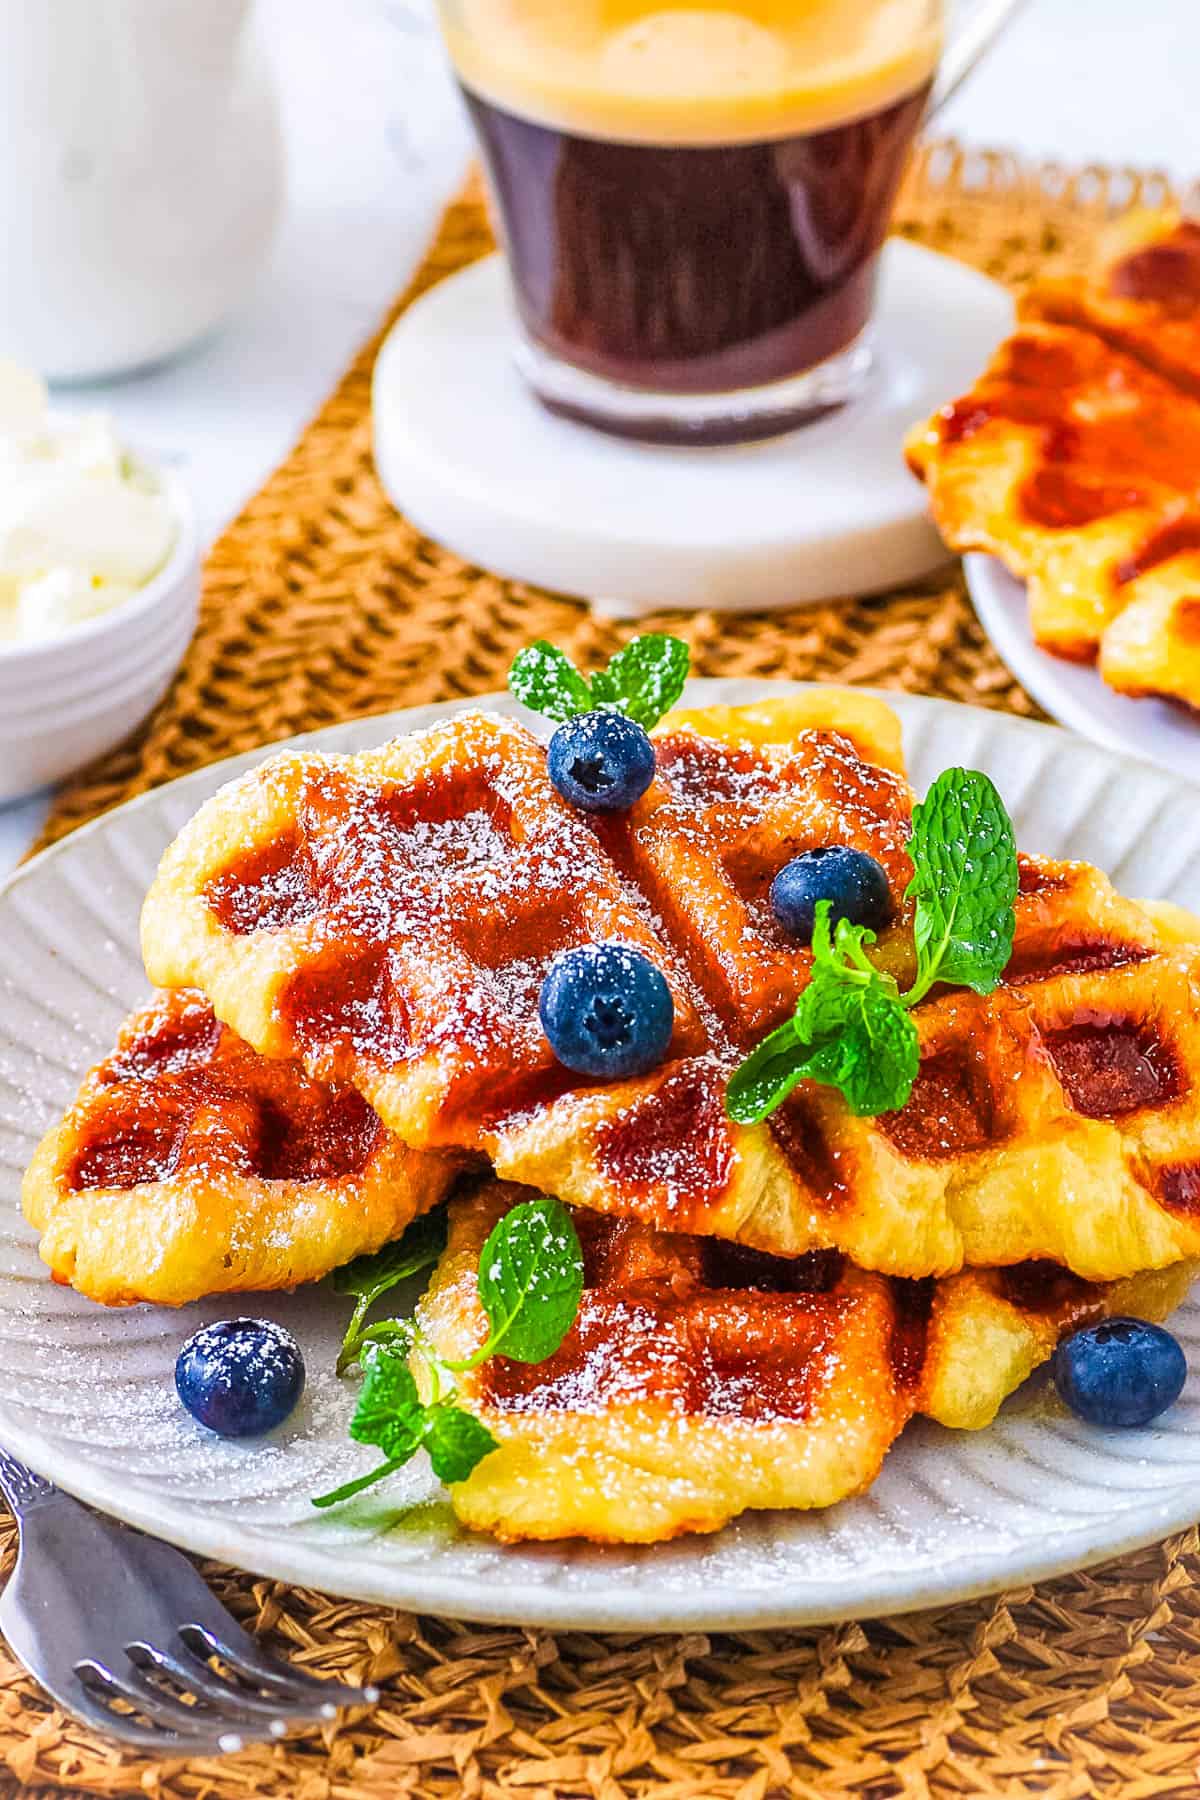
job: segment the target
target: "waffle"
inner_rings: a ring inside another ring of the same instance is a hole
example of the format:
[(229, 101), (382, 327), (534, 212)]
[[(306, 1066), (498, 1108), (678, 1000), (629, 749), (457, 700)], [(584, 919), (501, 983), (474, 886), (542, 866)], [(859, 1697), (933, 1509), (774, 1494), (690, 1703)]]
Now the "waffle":
[(1066, 1331), (1105, 1317), (1124, 1315), (1162, 1322), (1183, 1302), (1200, 1268), (1200, 1261), (1190, 1259), (1161, 1270), (1150, 1270), (1106, 1284), (1086, 1283), (1057, 1264), (1033, 1260), (1003, 1269), (968, 1269), (933, 1285), (930, 1296), (918, 1409), (948, 1428), (978, 1430), (991, 1424), (1004, 1400), (1047, 1360)]
[[(575, 1325), (553, 1359), (532, 1367), (496, 1357), (459, 1381), (459, 1401), (484, 1420), (500, 1445), (450, 1494), (459, 1519), (507, 1540), (580, 1536), (597, 1541), (646, 1542), (715, 1529), (746, 1508), (827, 1506), (870, 1485), (913, 1406), (903, 1339), (889, 1283), (877, 1276), (808, 1259), (790, 1271), (796, 1289), (765, 1293), (720, 1292), (707, 1263), (753, 1255), (709, 1240), (654, 1233), (645, 1226), (577, 1214), (585, 1255), (586, 1285)], [(448, 1246), (417, 1313), (431, 1342), (442, 1357), (466, 1357), (487, 1334), (474, 1280), (479, 1251), (494, 1221), (528, 1191), (495, 1183), (452, 1210)]]
[(1020, 317), (1080, 326), (1200, 399), (1200, 224), (1173, 211), (1135, 210), (1122, 216), (1102, 235), (1095, 267), (1088, 276), (1040, 280), (1027, 291), (1019, 305)]
[[(583, 1212), (575, 1214), (585, 1254), (585, 1290), (576, 1324), (553, 1359), (534, 1367), (496, 1358), (460, 1380), (459, 1401), (483, 1419), (499, 1444), (450, 1495), (461, 1522), (508, 1539), (580, 1536), (594, 1540), (647, 1542), (717, 1528), (745, 1509), (825, 1507), (870, 1485), (894, 1439), (917, 1410), (955, 1426), (982, 1427), (1069, 1327), (1117, 1311), (1162, 1319), (1182, 1298), (1196, 1268), (1189, 1264), (1099, 1289), (1043, 1262), (1003, 1271), (970, 1271), (936, 1283), (893, 1282), (854, 1269), (833, 1252), (788, 1260)], [(487, 1334), (474, 1280), (479, 1251), (494, 1221), (529, 1190), (492, 1184), (452, 1206), (448, 1248), (418, 1311), (424, 1331), (443, 1358), (467, 1358)]]
[(1195, 472), (1200, 465), (1200, 225), (1144, 216), (1121, 230), (1094, 279), (1038, 283), (1021, 302), (1022, 323), (971, 391), (911, 433), (906, 448), (911, 468), (927, 484), (934, 519), (951, 548), (991, 552), (1027, 583), (1032, 633), (1041, 646), (1068, 659), (1098, 662), (1101, 675), (1114, 689), (1134, 695), (1157, 694), (1200, 708), (1200, 509)]
[[(1124, 899), (1089, 865), (1023, 858), (1013, 951), (1005, 986), (989, 999), (955, 992), (918, 1008), (923, 1067), (908, 1106), (880, 1119), (852, 1119), (833, 1090), (806, 1083), (764, 1127), (739, 1132), (724, 1115), (723, 1090), (729, 1067), (750, 1040), (788, 1011), (807, 967), (806, 954), (780, 947), (765, 901), (769, 875), (806, 842), (855, 840), (881, 858), (898, 897), (909, 873), (901, 847), (910, 796), (891, 775), (875, 789), (878, 817), (841, 819), (840, 795), (862, 796), (862, 771), (848, 751), (820, 742), (814, 754), (839, 757), (814, 818), (811, 786), (791, 805), (810, 814), (808, 838), (786, 829), (787, 808), (769, 787), (772, 770), (785, 787), (798, 763), (799, 723), (786, 701), (744, 712), (675, 715), (657, 733), (660, 778), (629, 819), (627, 858), (717, 1011), (740, 995), (754, 1026), (731, 1051), (666, 1065), (645, 1081), (570, 1093), (498, 1123), (487, 1144), (498, 1174), (555, 1192), (572, 1204), (639, 1218), (661, 1229), (722, 1235), (783, 1255), (836, 1247), (863, 1266), (909, 1277), (947, 1273), (967, 1263), (1002, 1264), (1034, 1257), (1059, 1259), (1089, 1279), (1106, 1280), (1200, 1252), (1200, 1217), (1163, 1202), (1200, 1148), (1200, 1100), (1184, 1075), (1138, 1094), (1113, 1090), (1109, 1115), (1103, 1074), (1089, 1087), (1082, 1066), (1106, 1041), (1141, 1072), (1140, 1035), (1158, 1030), (1183, 1071), (1196, 1065), (1195, 1004), (1200, 927)], [(911, 935), (899, 906), (896, 924), (880, 938), (879, 958), (904, 981)], [(1074, 1007), (1094, 1022), (1094, 1036), (1069, 1037)]]
[(352, 1087), (322, 1087), (294, 1063), (267, 1061), (219, 1024), (202, 994), (184, 989), (157, 995), (124, 1023), (112, 1054), (90, 1071), (66, 1116), (44, 1138), (25, 1177), (21, 1201), (55, 1279), (106, 1305), (143, 1301), (177, 1306), (211, 1293), (278, 1289), (318, 1278), (359, 1253), (374, 1251), (447, 1193), (461, 1164), (455, 1156), (414, 1153), (388, 1132)]
[(704, 1041), (698, 1020), (644, 906), (628, 892), (588, 825), (557, 795), (546, 774), (544, 751), (522, 726), (481, 713), (471, 713), (355, 757), (283, 754), (231, 784), (206, 805), (169, 849), (142, 911), (143, 951), (151, 979), (164, 986), (191, 983), (210, 995), (217, 1015), (264, 1055), (298, 1058), (317, 1079), (351, 1081), (391, 1128), (415, 1146), (477, 1146), (484, 1112), (545, 1092), (563, 1077), (538, 1020), (537, 997), (546, 966), (557, 950), (591, 941), (620, 939), (656, 960), (672, 982), (678, 1049)]
[[(725, 1237), (784, 1256), (837, 1248), (864, 1268), (915, 1278), (1036, 1257), (1061, 1261), (1086, 1279), (1109, 1280), (1200, 1252), (1200, 1209), (1187, 1201), (1200, 1164), (1200, 1100), (1195, 1092), (1198, 949), (1175, 945), (1163, 926), (1086, 866), (1024, 861), (1011, 977), (995, 996), (936, 995), (916, 1010), (924, 1063), (908, 1107), (876, 1120), (853, 1120), (834, 1091), (806, 1083), (764, 1126), (738, 1127), (724, 1113), (726, 1075), (753, 1041), (791, 1009), (811, 959), (775, 936), (765, 898), (770, 873), (805, 845), (849, 840), (870, 847), (887, 868), (897, 912), (877, 951), (903, 977), (912, 939), (902, 903), (911, 794), (899, 771), (898, 726), (880, 701), (821, 690), (747, 710), (673, 715), (658, 731), (659, 777), (633, 812), (594, 831), (549, 786), (541, 748), (517, 725), (475, 714), (360, 758), (279, 757), (214, 797), (167, 853), (143, 914), (143, 946), (153, 979), (202, 985), (220, 1017), (263, 1053), (298, 1056), (316, 1077), (350, 1080), (406, 1142), (485, 1150), (499, 1175), (659, 1229)], [(660, 964), (676, 992), (677, 1030), (667, 1059), (647, 1078), (605, 1086), (586, 1084), (554, 1064), (537, 1019), (536, 996), (549, 956), (564, 945), (604, 936), (635, 943)]]

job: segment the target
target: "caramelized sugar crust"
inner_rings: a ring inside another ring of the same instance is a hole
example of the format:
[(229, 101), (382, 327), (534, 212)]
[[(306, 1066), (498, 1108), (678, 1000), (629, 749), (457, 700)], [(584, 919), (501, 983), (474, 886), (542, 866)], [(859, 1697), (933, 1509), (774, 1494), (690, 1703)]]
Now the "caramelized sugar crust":
[[(460, 1519), (506, 1538), (580, 1535), (603, 1541), (646, 1541), (690, 1529), (711, 1529), (750, 1506), (827, 1504), (871, 1480), (889, 1446), (915, 1410), (966, 1429), (982, 1426), (1071, 1326), (1119, 1311), (1162, 1319), (1184, 1295), (1196, 1265), (1098, 1287), (1042, 1261), (924, 1281), (888, 1281), (854, 1270), (838, 1253), (781, 1259), (730, 1245), (577, 1212), (585, 1259), (585, 1288), (577, 1322), (553, 1359), (527, 1366), (496, 1357), (464, 1381), (461, 1399), (486, 1422), (501, 1447), (450, 1493)], [(485, 1334), (473, 1275), (480, 1247), (496, 1218), (529, 1191), (493, 1183), (473, 1197), (452, 1203), (448, 1248), (422, 1307), (422, 1322), (442, 1355), (467, 1356)]]
[(159, 993), (124, 1023), (113, 1052), (89, 1073), (65, 1119), (44, 1138), (25, 1179), (22, 1198), (26, 1215), (42, 1234), (40, 1251), (58, 1278), (111, 1305), (142, 1299), (177, 1305), (212, 1292), (278, 1287), (316, 1278), (358, 1253), (377, 1248), (448, 1191), (458, 1165), (453, 1157), (417, 1155), (391, 1136), (356, 1089), (317, 1082), (297, 1063), (265, 1059), (219, 1022), (206, 998), (194, 989)]
[(1158, 694), (1200, 708), (1200, 510), (1195, 477), (1200, 451), (1200, 224), (1169, 214), (1136, 214), (1113, 229), (1091, 276), (1038, 283), (1021, 299), (1021, 327), (1000, 348), (975, 387), (911, 434), (907, 447), (911, 467), (928, 484), (934, 517), (951, 547), (992, 552), (1027, 582), (1034, 635), (1045, 648), (1070, 658), (1098, 661), (1103, 678), (1122, 692)]
[[(853, 1120), (832, 1090), (806, 1085), (765, 1126), (739, 1127), (724, 1112), (727, 1075), (750, 1043), (790, 1012), (811, 963), (776, 931), (765, 896), (770, 875), (799, 850), (819, 843), (856, 842), (878, 857), (889, 876), (894, 912), (876, 954), (904, 982), (911, 976), (911, 934), (905, 912), (911, 804), (894, 717), (871, 697), (821, 689), (754, 708), (673, 715), (657, 732), (660, 771), (629, 816), (604, 823), (603, 840), (550, 787), (541, 748), (519, 726), (473, 714), (361, 758), (278, 758), (211, 801), (166, 856), (143, 918), (147, 961), (158, 978), (201, 982), (221, 1015), (262, 1053), (297, 1056), (314, 1075), (352, 1082), (406, 1142), (484, 1149), (498, 1173), (595, 1210), (670, 1231), (722, 1237), (785, 1256), (836, 1248), (863, 1267), (914, 1278), (1044, 1256), (1100, 1281), (1200, 1251), (1200, 1223), (1165, 1205), (1155, 1169), (1189, 1162), (1200, 1150), (1194, 998), (1198, 949), (1177, 948), (1150, 916), (1088, 866), (1023, 860), (1013, 961), (997, 994), (937, 993), (917, 1010), (923, 1066), (907, 1107), (877, 1120)], [(640, 1080), (595, 1086), (554, 1062), (537, 1017), (537, 993), (549, 959), (564, 943), (608, 935), (638, 943), (667, 973), (677, 992), (677, 1035), (665, 1063)]]
[(114, 1052), (91, 1072), (91, 1104), (76, 1125), (77, 1144), (62, 1173), (67, 1190), (124, 1189), (169, 1178), (179, 1172), (249, 1174), (270, 1181), (334, 1181), (361, 1173), (385, 1132), (379, 1120), (354, 1089), (320, 1085), (295, 1063), (273, 1062), (258, 1055), (218, 1021), (206, 999), (193, 989), (161, 993), (123, 1025)]
[(657, 779), (630, 821), (624, 847), (637, 881), (684, 955), (694, 979), (734, 1043), (746, 1048), (790, 1013), (811, 967), (811, 952), (799, 949), (776, 922), (769, 901), (769, 887), (784, 862), (835, 840), (871, 854), (887, 873), (896, 918), (903, 914), (903, 892), (913, 872), (906, 851), (912, 800), (905, 778), (865, 760), (851, 738), (835, 730), (812, 730), (786, 747), (731, 743), (686, 730), (663, 730), (656, 739)]
[(719, 1241), (657, 1232), (643, 1225), (582, 1212), (575, 1215), (585, 1253), (585, 1289), (576, 1323), (555, 1356), (536, 1367), (497, 1357), (481, 1370), (480, 1394), (487, 1404), (509, 1411), (603, 1411), (607, 1406), (646, 1403), (680, 1414), (763, 1420), (803, 1420), (811, 1415), (832, 1375), (835, 1347), (853, 1303), (844, 1290), (842, 1260), (835, 1252), (782, 1260)]
[(143, 913), (146, 960), (166, 982), (196, 979), (246, 1038), (267, 1054), (298, 1056), (316, 1076), (355, 1083), (387, 1121), (417, 1145), (475, 1145), (486, 1114), (542, 1095), (562, 1078), (537, 1017), (538, 992), (548, 964), (557, 951), (594, 941), (619, 940), (640, 949), (661, 967), (675, 990), (677, 1049), (701, 1042), (700, 1027), (669, 950), (584, 819), (562, 801), (546, 777), (544, 752), (521, 726), (470, 713), (433, 730), (356, 758), (278, 757), (211, 802), (169, 853)]
[[(556, 1356), (537, 1367), (495, 1358), (461, 1381), (460, 1400), (485, 1421), (500, 1445), (450, 1494), (461, 1520), (506, 1539), (582, 1536), (598, 1541), (646, 1542), (716, 1528), (747, 1508), (825, 1506), (870, 1484), (915, 1401), (893, 1368), (893, 1331), (899, 1315), (888, 1283), (831, 1257), (811, 1257), (789, 1264), (716, 1243), (577, 1213), (585, 1249), (586, 1285), (578, 1319)], [(495, 1219), (530, 1191), (496, 1183), (452, 1207), (448, 1249), (419, 1308), (422, 1324), (440, 1355), (469, 1355), (487, 1332), (474, 1280), (479, 1251)]]

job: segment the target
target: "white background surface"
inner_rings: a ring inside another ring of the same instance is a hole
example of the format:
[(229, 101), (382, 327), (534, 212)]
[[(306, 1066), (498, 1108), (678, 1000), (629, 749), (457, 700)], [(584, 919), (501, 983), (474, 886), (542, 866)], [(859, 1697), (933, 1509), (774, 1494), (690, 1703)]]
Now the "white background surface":
[[(86, 402), (110, 409), (129, 438), (173, 462), (195, 495), (204, 536), (213, 537), (283, 454), (406, 276), (467, 161), (467, 135), (422, 0), (259, 0), (261, 30), (276, 69), (289, 153), (290, 193), (286, 219), (268, 273), (236, 319), (217, 337), (172, 366), (132, 381), (87, 391)], [(1027, 10), (938, 124), (977, 145), (1008, 145), (1075, 163), (1092, 160), (1164, 168), (1182, 181), (1200, 174), (1200, 132), (1193, 98), (1200, 67), (1200, 6), (1193, 0), (1028, 0)], [(0, 811), (0, 875), (17, 860), (41, 817), (44, 800)]]

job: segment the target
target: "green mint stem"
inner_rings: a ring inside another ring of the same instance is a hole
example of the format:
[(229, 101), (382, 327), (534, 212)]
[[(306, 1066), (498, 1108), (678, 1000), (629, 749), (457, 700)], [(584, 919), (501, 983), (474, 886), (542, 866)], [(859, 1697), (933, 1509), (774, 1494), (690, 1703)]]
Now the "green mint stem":
[(322, 1509), (328, 1508), (354, 1496), (389, 1476), (402, 1467), (407, 1459), (389, 1459), (366, 1474), (311, 1500), (312, 1506)]
[(340, 1377), (356, 1362), (365, 1341), (363, 1329), (364, 1322), (376, 1295), (369, 1293), (360, 1297), (355, 1306), (344, 1337), (343, 1344), (336, 1363), (336, 1372)]
[(491, 1332), (480, 1347), (467, 1358), (443, 1362), (442, 1367), (452, 1374), (468, 1373), (478, 1368), (493, 1355), (507, 1333), (511, 1317), (495, 1331)]
[(938, 952), (935, 960), (930, 963), (908, 991), (900, 996), (902, 1003), (910, 1009), (916, 1006), (930, 991), (937, 981), (937, 973), (945, 948), (944, 942)]

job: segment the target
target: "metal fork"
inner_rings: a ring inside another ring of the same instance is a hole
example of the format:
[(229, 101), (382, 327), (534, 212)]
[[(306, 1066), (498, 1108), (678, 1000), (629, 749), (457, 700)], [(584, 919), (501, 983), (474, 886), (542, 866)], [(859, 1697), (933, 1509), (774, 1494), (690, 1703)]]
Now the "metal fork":
[(16, 1567), (0, 1599), (0, 1630), (13, 1652), (67, 1713), (145, 1753), (183, 1756), (236, 1751), (250, 1742), (279, 1739), (292, 1729), (331, 1720), (341, 1706), (375, 1704), (379, 1690), (320, 1680), (269, 1658), (221, 1604), (180, 1551), (92, 1512), (0, 1450), (0, 1486), (20, 1524), (20, 1548)]

